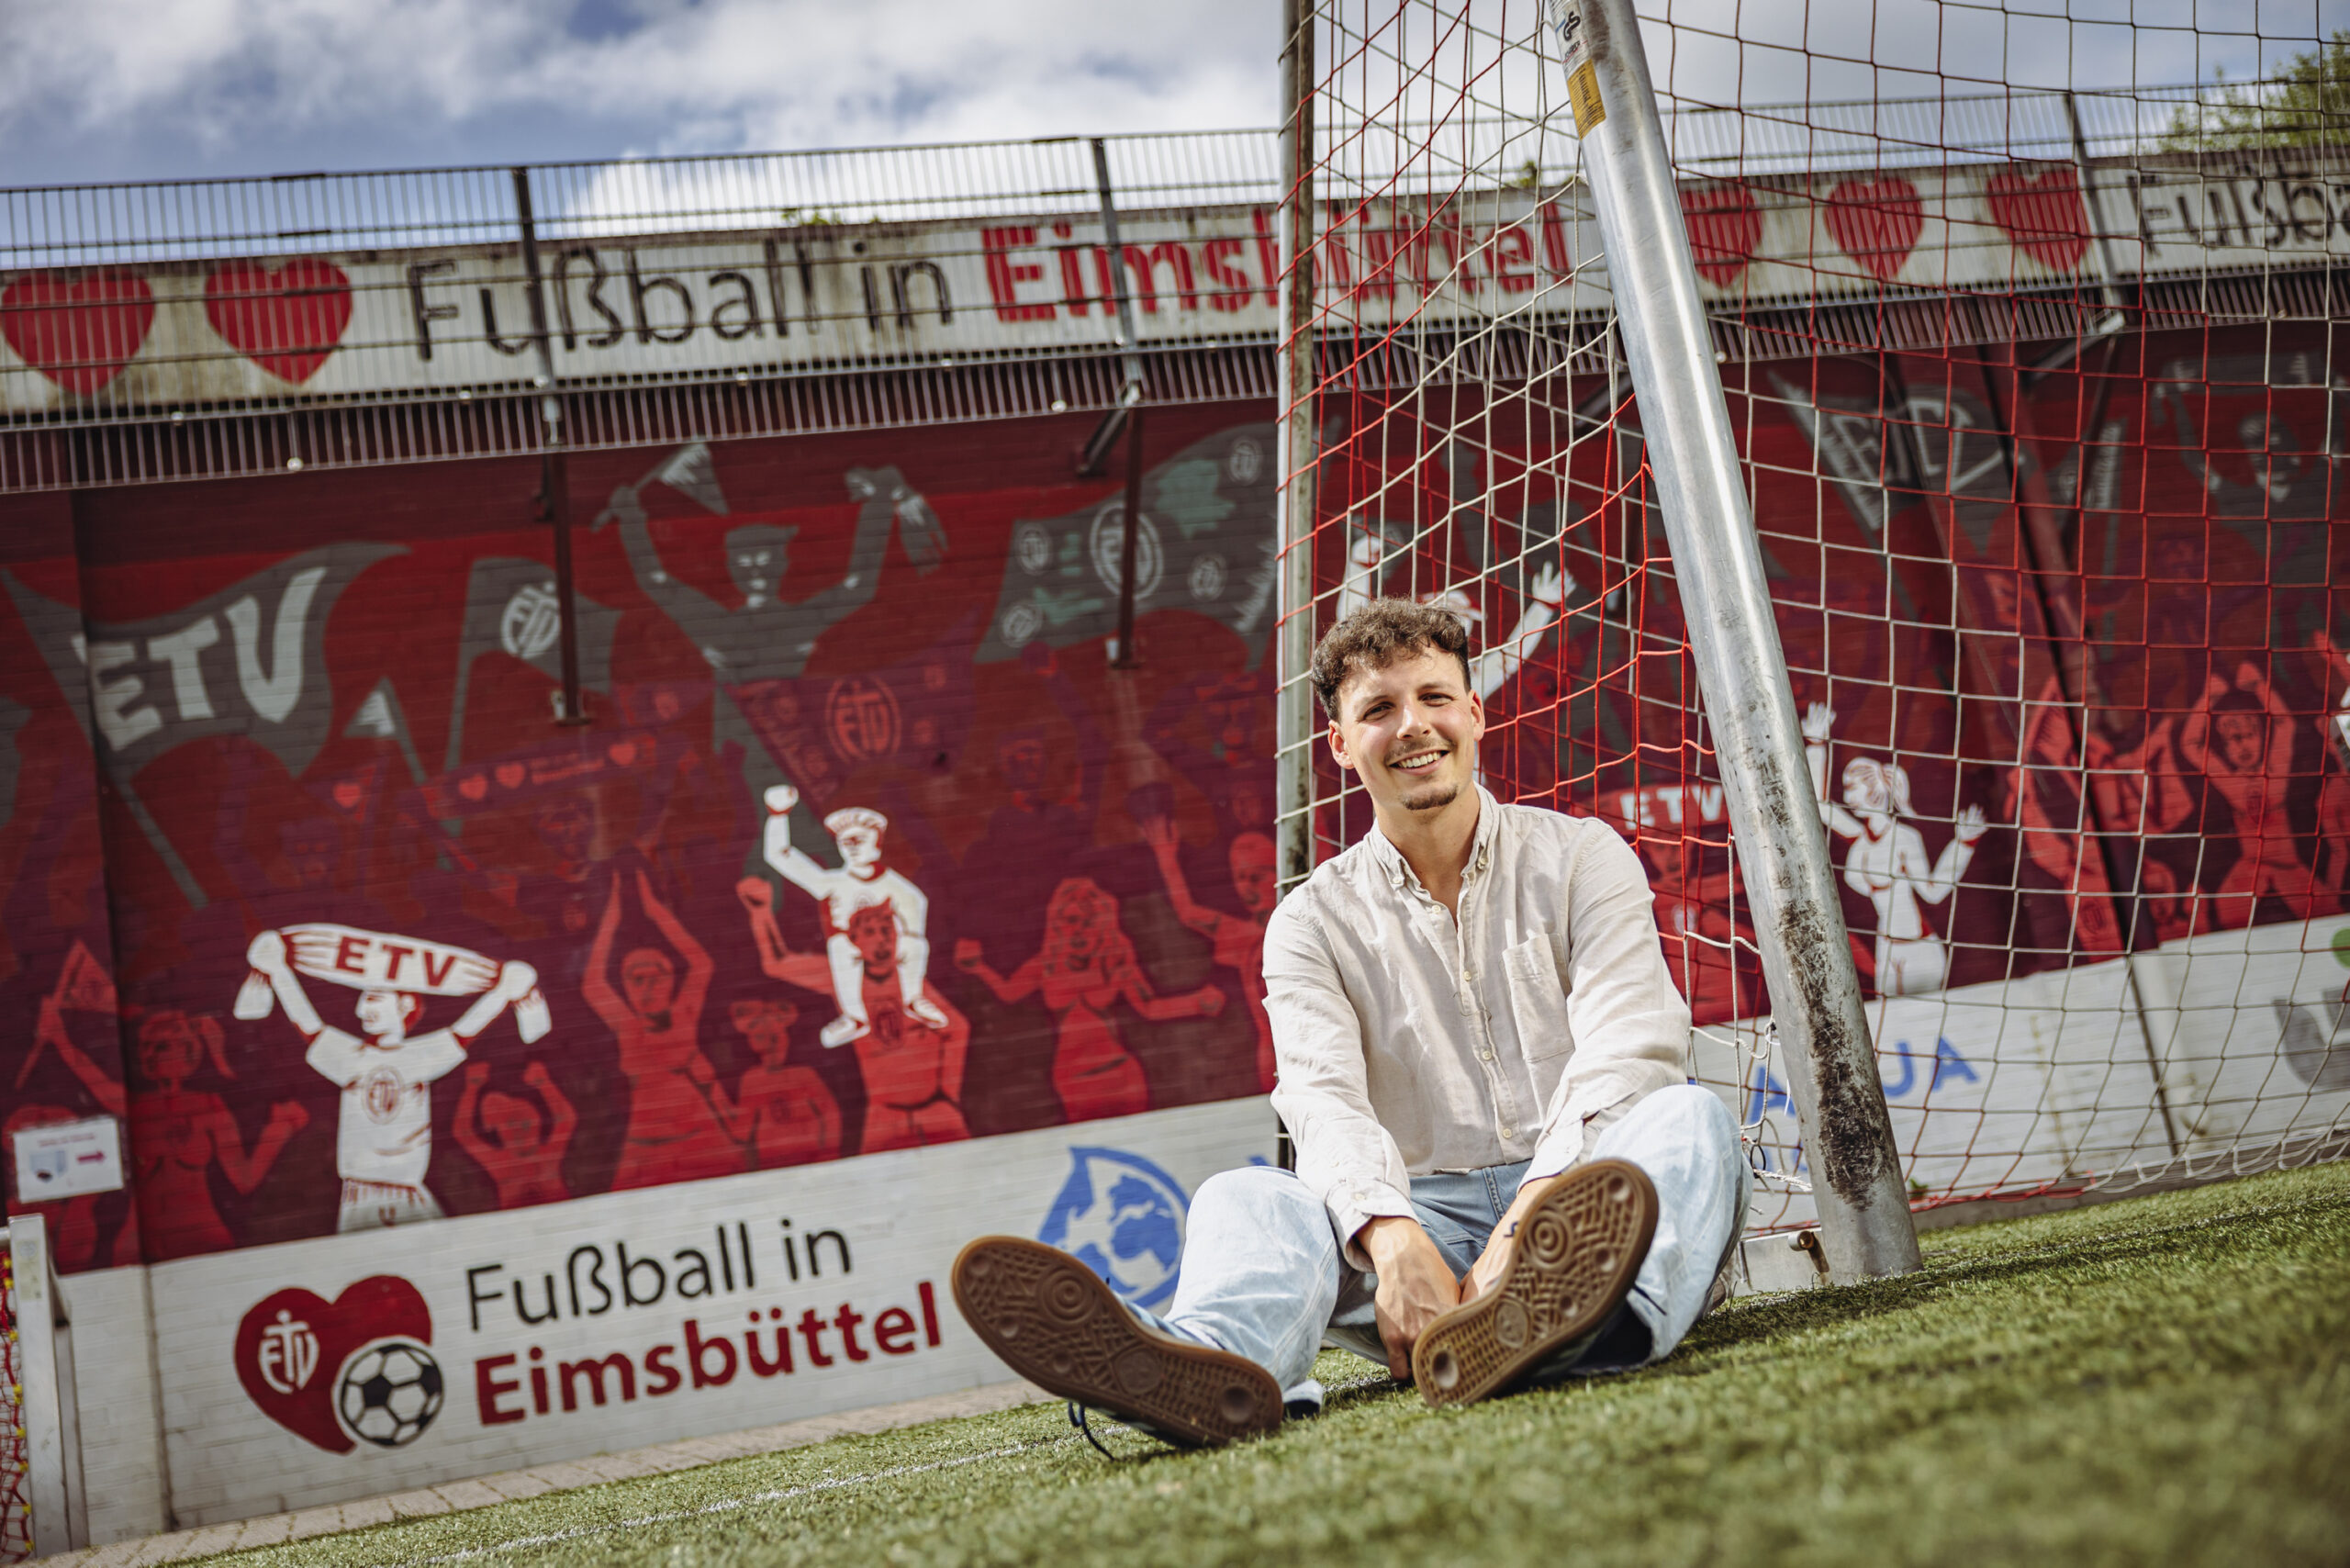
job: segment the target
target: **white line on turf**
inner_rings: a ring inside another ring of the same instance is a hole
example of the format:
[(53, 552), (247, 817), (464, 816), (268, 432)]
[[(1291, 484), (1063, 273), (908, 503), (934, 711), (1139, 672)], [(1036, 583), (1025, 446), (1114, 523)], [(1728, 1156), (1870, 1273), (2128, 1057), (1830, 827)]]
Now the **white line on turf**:
[(440, 1555), (405, 1560), (385, 1568), (429, 1568), (476, 1560), (487, 1556), (666, 1523), (677, 1522), (740, 1510), (749, 1506), (849, 1488), (874, 1482), (953, 1469), (1067, 1440), (1057, 1438), (1036, 1442), (1015, 1444), (956, 1459), (892, 1468), (858, 1475), (826, 1480), (719, 1501), (693, 1508), (639, 1516), (607, 1523), (537, 1534)]

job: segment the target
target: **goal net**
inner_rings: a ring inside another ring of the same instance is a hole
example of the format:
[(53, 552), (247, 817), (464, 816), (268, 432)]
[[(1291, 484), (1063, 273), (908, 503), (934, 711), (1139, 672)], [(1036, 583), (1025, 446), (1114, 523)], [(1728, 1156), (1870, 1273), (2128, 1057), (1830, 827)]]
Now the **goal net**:
[[(2333, 486), (2350, 446), (2336, 325), (2350, 310), (2350, 40), (2111, 23), (1889, 0), (1762, 6), (1643, 0), (1643, 31), (1818, 801), (1913, 1206), (2164, 1185), (2341, 1155), (2350, 1136), (2350, 506)], [(1312, 631), (1381, 593), (1449, 605), (1467, 621), (1488, 720), (1483, 781), (1499, 797), (1603, 818), (1636, 846), (1651, 878), (1662, 944), (1699, 1024), (1688, 1071), (1738, 1108), (1759, 1175), (1756, 1228), (1808, 1223), (1809, 1182), (1662, 527), (1557, 38), (1532, 0), (1310, 0), (1315, 375), (1290, 408), (1315, 430), (1312, 513), (1290, 525), (1312, 572)], [(1369, 804), (1317, 750), (1318, 713), (1282, 735), (1288, 765), (1313, 767), (1306, 826), (1318, 860), (1368, 828)]]

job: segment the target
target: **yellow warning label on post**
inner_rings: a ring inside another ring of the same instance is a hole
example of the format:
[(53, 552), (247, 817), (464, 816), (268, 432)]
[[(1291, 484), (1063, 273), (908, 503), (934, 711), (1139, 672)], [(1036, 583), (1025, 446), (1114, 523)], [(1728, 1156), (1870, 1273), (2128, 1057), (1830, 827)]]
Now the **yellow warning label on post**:
[(1568, 78), (1569, 92), (1578, 136), (1585, 137), (1606, 119), (1606, 108), (1598, 87), (1594, 65), (1587, 61), (1572, 70)]

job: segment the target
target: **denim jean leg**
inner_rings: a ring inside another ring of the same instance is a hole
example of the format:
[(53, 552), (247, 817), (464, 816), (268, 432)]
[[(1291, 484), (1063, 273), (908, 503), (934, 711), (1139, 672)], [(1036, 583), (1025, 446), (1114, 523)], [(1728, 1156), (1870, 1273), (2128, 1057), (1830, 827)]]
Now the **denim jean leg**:
[[(1653, 1240), (1627, 1304), (1650, 1332), (1649, 1362), (1663, 1359), (1678, 1345), (1703, 1310), (1711, 1284), (1745, 1215), (1752, 1181), (1732, 1114), (1716, 1095), (1695, 1085), (1679, 1085), (1652, 1093), (1601, 1133), (1591, 1150), (1593, 1157), (1622, 1159), (1640, 1167), (1657, 1189), (1660, 1214)], [(1619, 1371), (1619, 1364), (1595, 1364), (1588, 1360), (1576, 1367), (1577, 1372)]]
[(1320, 1404), (1323, 1390), (1310, 1374), (1338, 1296), (1344, 1266), (1329, 1215), (1323, 1203), (1293, 1173), (1267, 1167), (1249, 1167), (1216, 1174), (1202, 1184), (1191, 1204), (1177, 1288), (1164, 1316), (1137, 1311), (1137, 1316), (1187, 1338), (1241, 1355), (1269, 1369), (1291, 1403)]

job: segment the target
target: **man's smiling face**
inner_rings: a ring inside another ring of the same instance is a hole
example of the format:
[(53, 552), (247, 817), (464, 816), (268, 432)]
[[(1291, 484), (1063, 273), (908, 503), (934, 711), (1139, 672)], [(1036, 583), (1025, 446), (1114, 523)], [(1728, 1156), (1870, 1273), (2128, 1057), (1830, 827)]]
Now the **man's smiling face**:
[(1472, 786), (1475, 773), (1477, 744), (1485, 728), (1482, 704), (1467, 686), (1460, 661), (1449, 653), (1426, 648), (1383, 667), (1351, 672), (1338, 690), (1339, 715), (1329, 725), (1329, 740), (1335, 760), (1359, 776), (1377, 808), (1416, 813), (1442, 810)]

